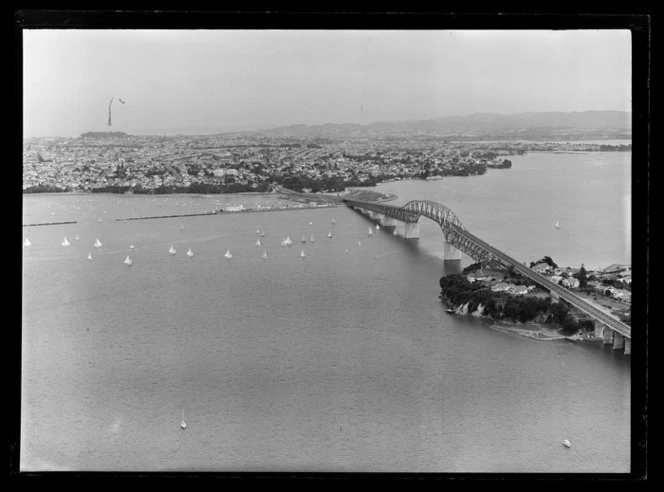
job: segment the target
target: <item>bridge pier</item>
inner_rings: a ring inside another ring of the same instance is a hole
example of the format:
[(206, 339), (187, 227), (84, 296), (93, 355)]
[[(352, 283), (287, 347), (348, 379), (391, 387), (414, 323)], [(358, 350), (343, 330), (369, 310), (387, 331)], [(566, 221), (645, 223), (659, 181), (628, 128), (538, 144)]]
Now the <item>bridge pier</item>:
[(609, 328), (606, 326), (603, 327), (602, 338), (603, 344), (606, 345), (612, 344), (614, 332)]
[(419, 222), (406, 222), (404, 230), (404, 238), (409, 239), (415, 239), (419, 238)]
[(621, 334), (617, 332), (614, 332), (613, 337), (613, 349), (624, 349), (624, 341), (625, 337)]
[(624, 343), (624, 354), (627, 355), (631, 355), (631, 339), (626, 337), (625, 336)]
[(388, 227), (397, 225), (397, 220), (391, 217), (384, 215), (380, 218), (380, 222), (382, 226), (386, 226)]
[(595, 326), (594, 337), (597, 338), (601, 338), (603, 335), (604, 325), (599, 321), (595, 321)]
[(460, 261), (461, 257), (461, 251), (456, 248), (449, 243), (445, 242), (444, 245), (444, 261)]

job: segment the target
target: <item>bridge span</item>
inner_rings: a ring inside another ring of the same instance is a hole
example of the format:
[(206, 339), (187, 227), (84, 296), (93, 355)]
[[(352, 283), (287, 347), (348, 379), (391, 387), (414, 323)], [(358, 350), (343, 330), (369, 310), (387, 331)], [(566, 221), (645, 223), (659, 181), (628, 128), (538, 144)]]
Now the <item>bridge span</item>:
[(424, 216), (436, 222), (441, 226), (445, 239), (444, 260), (460, 260), (460, 251), (474, 259), (485, 263), (512, 266), (514, 270), (549, 291), (554, 298), (561, 299), (593, 318), (596, 326), (595, 335), (602, 338), (605, 344), (613, 344), (614, 349), (624, 349), (626, 355), (631, 353), (631, 327), (609, 314), (599, 309), (575, 293), (557, 284), (470, 233), (452, 211), (443, 205), (432, 201), (420, 200), (411, 201), (401, 207), (386, 204), (366, 202), (344, 199), (343, 202), (349, 207), (366, 214), (386, 227), (395, 226), (405, 238), (419, 238), (419, 217)]

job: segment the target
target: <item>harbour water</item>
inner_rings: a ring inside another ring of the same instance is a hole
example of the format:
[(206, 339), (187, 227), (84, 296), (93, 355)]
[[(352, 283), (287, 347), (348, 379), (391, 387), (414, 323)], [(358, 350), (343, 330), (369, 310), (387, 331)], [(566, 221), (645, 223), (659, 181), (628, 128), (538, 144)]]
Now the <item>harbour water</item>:
[[(630, 471), (630, 358), (606, 346), (566, 341), (537, 341), (492, 329), (489, 320), (448, 315), (439, 299), (439, 276), (457, 271), (473, 261), (464, 256), (460, 264), (444, 265), (441, 229), (432, 221), (420, 220), (420, 239), (407, 241), (382, 229), (368, 237), (369, 220), (347, 208), (232, 214), (124, 222), (114, 218), (211, 210), (219, 197), (189, 196), (32, 195), (24, 197), (24, 223), (77, 220), (77, 224), (23, 228), (32, 245), (23, 249), (21, 470), (99, 471), (235, 471), (624, 473)], [(534, 154), (510, 157), (514, 167), (474, 177), (387, 183), (377, 189), (398, 194), (397, 205), (412, 199), (431, 199), (449, 206), (473, 233), (512, 256), (530, 262), (548, 254), (561, 266), (594, 268), (630, 262), (630, 153)], [(290, 248), (279, 245), (287, 235), (295, 242)], [(315, 242), (300, 243), (299, 238), (314, 234)], [(183, 411), (187, 428), (179, 427)], [(92, 247), (98, 237), (104, 246)], [(122, 263), (130, 254), (132, 266)]]

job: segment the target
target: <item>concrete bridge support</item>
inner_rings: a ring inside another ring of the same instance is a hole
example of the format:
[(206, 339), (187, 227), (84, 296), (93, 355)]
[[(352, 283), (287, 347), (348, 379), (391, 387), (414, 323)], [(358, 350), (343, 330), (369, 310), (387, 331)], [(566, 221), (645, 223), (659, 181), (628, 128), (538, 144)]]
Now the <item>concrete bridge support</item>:
[(383, 215), (380, 220), (381, 225), (389, 227), (390, 226), (396, 226), (397, 224), (397, 220), (391, 217)]
[(602, 338), (603, 334), (604, 326), (600, 321), (595, 321), (595, 326), (594, 337), (597, 338)]
[(631, 355), (631, 339), (626, 337), (625, 336), (624, 343), (624, 354), (627, 355)]
[(404, 238), (409, 239), (415, 239), (419, 238), (419, 223), (415, 222), (413, 223), (407, 221), (404, 225)]
[(614, 332), (612, 330), (605, 326), (603, 329), (602, 338), (603, 344), (607, 345), (612, 344)]
[(444, 244), (444, 261), (460, 261), (461, 257), (461, 252), (457, 248), (446, 242)]
[(613, 341), (613, 349), (624, 349), (624, 341), (625, 337), (621, 334), (617, 332), (614, 332)]

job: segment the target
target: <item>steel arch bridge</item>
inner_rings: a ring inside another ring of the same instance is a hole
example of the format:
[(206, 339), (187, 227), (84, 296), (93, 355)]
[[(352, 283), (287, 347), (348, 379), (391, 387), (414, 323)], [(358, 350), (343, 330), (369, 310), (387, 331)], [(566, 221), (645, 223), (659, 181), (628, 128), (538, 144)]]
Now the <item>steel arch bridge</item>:
[(377, 203), (362, 202), (351, 200), (342, 200), (345, 204), (352, 207), (370, 211), (387, 216), (406, 223), (417, 223), (421, 215), (438, 223), (442, 229), (446, 242), (476, 260), (492, 264), (502, 263), (499, 257), (481, 245), (471, 239), (467, 230), (458, 217), (447, 207), (439, 203), (427, 200), (414, 200), (401, 207)]
[(356, 209), (371, 211), (407, 223), (416, 223), (422, 215), (435, 221), (440, 225), (447, 243), (458, 249), (477, 261), (513, 267), (518, 272), (585, 313), (608, 326), (612, 330), (627, 338), (631, 339), (631, 327), (610, 315), (600, 310), (579, 296), (565, 288), (553, 282), (547, 277), (536, 272), (470, 233), (452, 211), (443, 205), (432, 201), (420, 200), (411, 201), (402, 207), (397, 207), (383, 204), (357, 201), (344, 199), (345, 204)]

